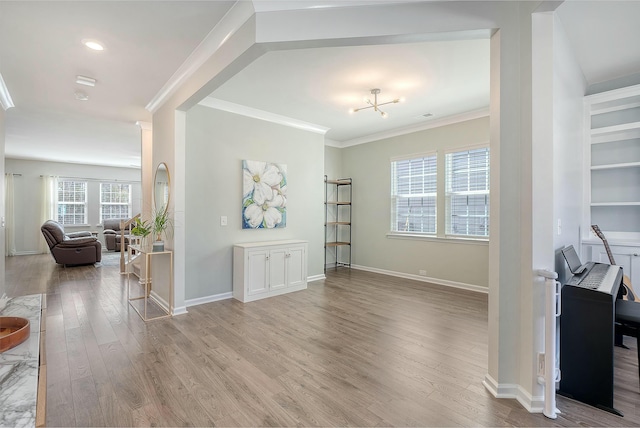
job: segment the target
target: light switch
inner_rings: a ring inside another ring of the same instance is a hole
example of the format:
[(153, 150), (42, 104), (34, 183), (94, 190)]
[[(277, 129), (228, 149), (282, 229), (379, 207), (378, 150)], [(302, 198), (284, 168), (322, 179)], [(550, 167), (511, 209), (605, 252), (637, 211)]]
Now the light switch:
[(228, 222), (227, 220), (227, 216), (221, 216), (220, 219), (220, 225), (223, 226), (227, 226)]

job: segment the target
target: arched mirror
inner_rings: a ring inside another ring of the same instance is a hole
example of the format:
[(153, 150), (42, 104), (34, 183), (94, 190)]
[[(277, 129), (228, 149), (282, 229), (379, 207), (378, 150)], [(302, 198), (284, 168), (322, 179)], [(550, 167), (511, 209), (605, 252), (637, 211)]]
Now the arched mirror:
[(167, 211), (170, 198), (170, 176), (167, 164), (164, 161), (158, 164), (155, 174), (153, 196), (155, 213), (157, 214), (166, 212)]

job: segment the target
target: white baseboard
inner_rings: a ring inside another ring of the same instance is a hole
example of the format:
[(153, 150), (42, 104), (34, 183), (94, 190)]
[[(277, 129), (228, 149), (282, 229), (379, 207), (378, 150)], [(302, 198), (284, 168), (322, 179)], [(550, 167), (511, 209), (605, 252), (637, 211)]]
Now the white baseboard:
[(350, 266), (354, 269), (360, 270), (408, 279), (431, 283), (434, 284), (457, 288), (485, 294), (488, 294), (488, 287), (452, 281), (406, 273), (393, 271), (357, 265)]
[(488, 374), (487, 374), (483, 383), (485, 387), (494, 397), (499, 398), (516, 399), (525, 409), (531, 413), (542, 413), (544, 408), (544, 397), (540, 396), (532, 397), (521, 385), (513, 384), (499, 384)]
[(169, 303), (153, 290), (151, 290), (149, 297), (150, 297), (160, 306), (166, 311), (169, 312)]
[(175, 308), (172, 315), (174, 316), (186, 314), (188, 313), (186, 306), (183, 306)]
[(13, 255), (17, 256), (30, 255), (47, 254), (50, 252), (42, 253), (44, 252), (34, 251), (18, 251)]
[(222, 293), (203, 297), (185, 300), (185, 306), (188, 307), (209, 303), (232, 298), (233, 296), (232, 292), (225, 292), (227, 293)]
[[(189, 307), (228, 299), (233, 298), (233, 292), (227, 292), (214, 295), (206, 296), (198, 298), (190, 299), (185, 301), (185, 307)], [(323, 274), (308, 277), (307, 282), (311, 282), (320, 280), (325, 279), (325, 275)]]

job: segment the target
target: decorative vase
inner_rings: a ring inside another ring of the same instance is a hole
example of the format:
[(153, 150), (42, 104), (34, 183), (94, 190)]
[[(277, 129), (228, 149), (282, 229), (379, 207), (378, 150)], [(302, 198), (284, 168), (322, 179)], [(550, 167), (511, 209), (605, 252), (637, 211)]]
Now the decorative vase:
[(164, 242), (162, 241), (154, 241), (152, 251), (155, 252), (160, 252), (164, 251)]

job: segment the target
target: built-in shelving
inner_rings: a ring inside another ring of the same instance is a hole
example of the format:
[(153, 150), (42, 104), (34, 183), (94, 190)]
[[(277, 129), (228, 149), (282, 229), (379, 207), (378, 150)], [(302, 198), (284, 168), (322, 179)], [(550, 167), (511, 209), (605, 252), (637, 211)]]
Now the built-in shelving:
[(351, 229), (352, 207), (352, 178), (333, 179), (329, 179), (325, 175), (325, 220), (324, 224), (325, 230), (325, 270), (329, 267), (351, 267)]
[[(617, 236), (626, 239), (637, 239), (640, 235), (640, 191), (640, 84), (629, 87), (592, 95), (585, 97), (585, 187), (586, 191), (584, 201), (586, 206), (584, 222), (587, 226), (583, 230), (589, 230), (588, 225), (597, 223), (606, 236)], [(583, 241), (595, 238), (585, 233)]]

